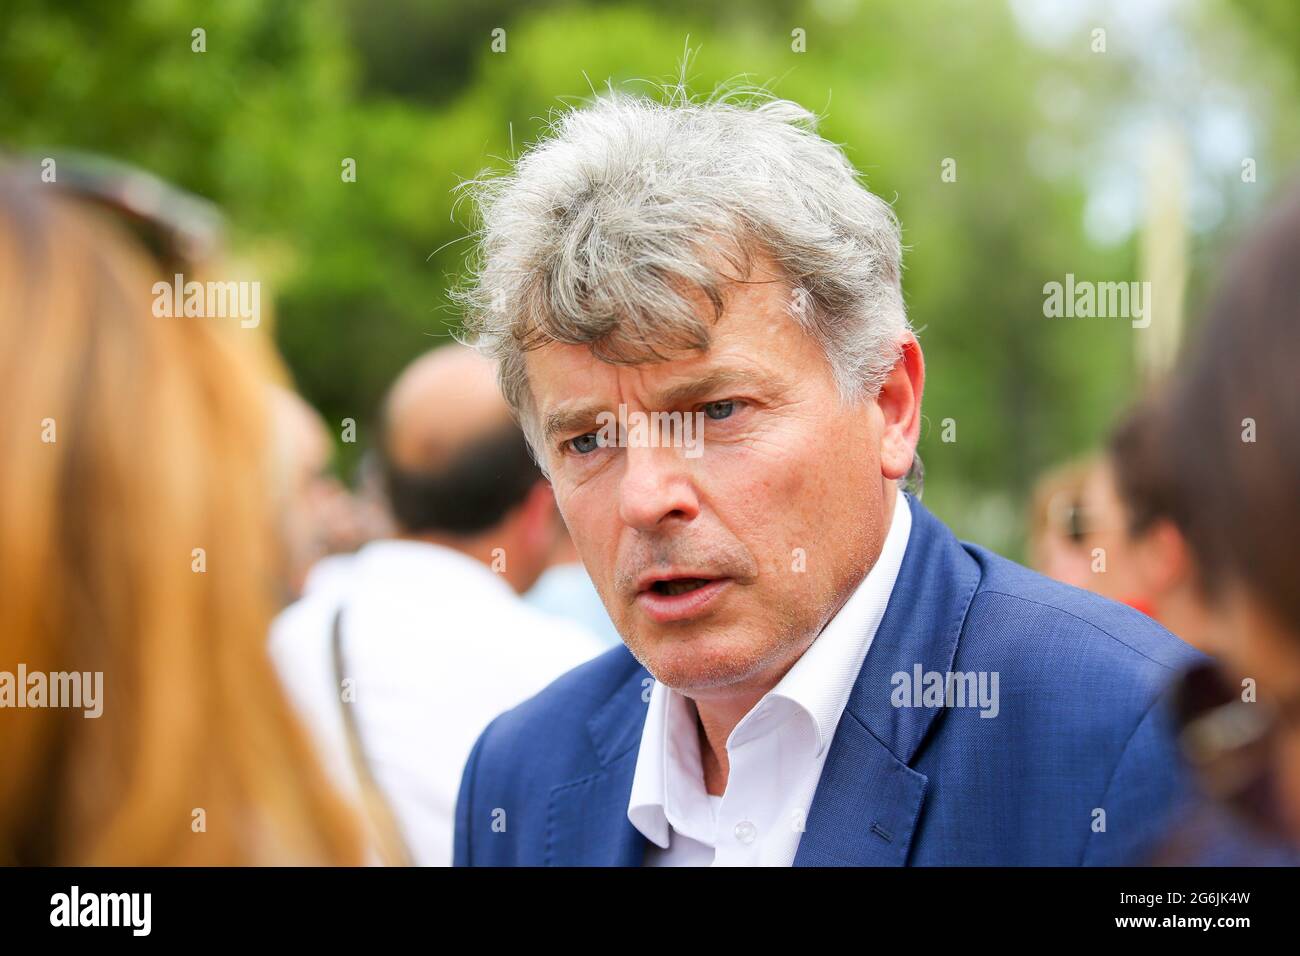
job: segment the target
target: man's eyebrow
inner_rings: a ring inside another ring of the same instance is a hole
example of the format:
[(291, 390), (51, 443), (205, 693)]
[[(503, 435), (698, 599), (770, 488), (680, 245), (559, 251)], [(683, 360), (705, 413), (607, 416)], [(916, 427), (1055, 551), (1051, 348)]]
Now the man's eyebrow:
[(580, 405), (562, 406), (546, 414), (543, 433), (545, 440), (549, 442), (555, 435), (594, 423), (600, 411), (605, 410), (601, 403), (585, 403)]
[[(705, 395), (725, 389), (742, 386), (753, 387), (758, 386), (764, 391), (780, 392), (787, 388), (783, 380), (756, 369), (731, 367), (713, 370), (699, 377), (669, 386), (657, 394), (654, 410), (671, 411)], [(587, 403), (558, 407), (546, 415), (543, 433), (547, 441), (561, 433), (594, 424), (599, 413), (603, 411), (615, 412), (600, 403)]]
[(667, 387), (657, 395), (657, 406), (663, 410), (672, 410), (702, 396), (731, 388), (756, 386), (765, 390), (784, 390), (784, 384), (773, 376), (756, 369), (735, 367), (727, 367), (713, 370), (696, 379), (686, 381)]

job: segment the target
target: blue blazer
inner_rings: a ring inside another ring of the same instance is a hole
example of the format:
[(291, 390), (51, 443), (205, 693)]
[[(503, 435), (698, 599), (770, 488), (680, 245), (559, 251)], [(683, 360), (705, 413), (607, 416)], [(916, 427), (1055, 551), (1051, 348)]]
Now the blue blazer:
[[(1122, 605), (1048, 579), (977, 546), (963, 543), (913, 498), (911, 534), (892, 596), (834, 736), (799, 843), (795, 866), (880, 865), (1108, 865), (1143, 862), (1187, 802), (1188, 786), (1171, 738), (1161, 693), (1175, 673), (1201, 656), (1150, 619)], [(621, 646), (564, 675), (535, 697), (496, 718), (477, 740), (464, 771), (456, 813), (456, 865), (640, 865), (647, 843), (626, 816), (652, 676)], [(918, 663), (924, 672), (998, 672), (999, 713), (985, 719), (975, 707), (895, 706), (890, 702), (900, 673), (911, 676)]]

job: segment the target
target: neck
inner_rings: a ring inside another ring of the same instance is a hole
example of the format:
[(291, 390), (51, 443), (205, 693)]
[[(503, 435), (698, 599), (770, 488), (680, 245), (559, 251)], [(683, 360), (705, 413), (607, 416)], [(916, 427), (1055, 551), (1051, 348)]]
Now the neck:
[(702, 768), (706, 790), (711, 795), (721, 795), (725, 790), (729, 772), (729, 761), (726, 746), (728, 738), (736, 726), (779, 681), (798, 659), (797, 655), (784, 664), (777, 673), (769, 675), (758, 684), (737, 688), (728, 688), (725, 695), (711, 695), (692, 698), (697, 719), (697, 729)]
[(785, 675), (839, 611), (879, 559), (897, 504), (897, 482), (887, 480), (884, 484), (882, 515), (880, 525), (886, 532), (867, 546), (870, 552), (850, 565), (858, 570), (845, 576), (814, 636), (793, 655), (776, 668), (768, 671), (759, 680), (736, 687), (729, 687), (719, 693), (708, 693), (691, 697), (695, 706), (702, 769), (707, 793), (720, 796), (725, 790), (730, 770), (726, 744), (733, 729)]
[(718, 713), (710, 707), (697, 704), (697, 729), (702, 771), (706, 790), (711, 795), (722, 795), (725, 791), (729, 773), (729, 762), (726, 746), (727, 739), (734, 728), (753, 705), (737, 713), (728, 709)]

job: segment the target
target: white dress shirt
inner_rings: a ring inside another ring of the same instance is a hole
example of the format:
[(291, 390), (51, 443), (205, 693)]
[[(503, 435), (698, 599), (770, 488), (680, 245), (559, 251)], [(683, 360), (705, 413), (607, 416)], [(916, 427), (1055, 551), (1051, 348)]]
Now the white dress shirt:
[(384, 540), (367, 544), (331, 575), (329, 586), (316, 587), (278, 617), (272, 628), (271, 651), (283, 681), (317, 741), (322, 761), (344, 793), (359, 801), (359, 789), (349, 756), (331, 650), (331, 625), (338, 606), (345, 605), (342, 629), (345, 679), (350, 681), (353, 711), (377, 784), (385, 795), (416, 864), (451, 865), (455, 803), (464, 765), (478, 735), (495, 716), (534, 695), (559, 676), (605, 649), (604, 643), (574, 624), (542, 613), (524, 603), (503, 578), (478, 561), (446, 547), (412, 541)]
[(898, 492), (891, 524), (877, 562), (815, 641), (783, 677), (734, 728), (726, 741), (729, 769), (725, 791), (720, 797), (707, 794), (702, 772), (696, 708), (692, 700), (656, 682), (652, 688), (627, 811), (630, 822), (653, 844), (646, 849), (645, 864), (664, 866), (717, 865), (791, 866), (831, 742), (892, 592), (910, 534), (912, 520), (906, 496)]

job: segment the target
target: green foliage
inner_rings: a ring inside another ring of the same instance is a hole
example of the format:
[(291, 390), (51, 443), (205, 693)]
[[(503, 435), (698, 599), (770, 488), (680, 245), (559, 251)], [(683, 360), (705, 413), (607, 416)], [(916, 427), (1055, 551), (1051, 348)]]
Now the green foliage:
[[(0, 128), (7, 148), (57, 157), (59, 148), (101, 152), (145, 167), (221, 204), (234, 226), (234, 243), (276, 290), (277, 338), (303, 391), (335, 424), (345, 416), (360, 420), (362, 445), (384, 387), (408, 360), (443, 340), (457, 321), (444, 293), (463, 267), (470, 210), (455, 207), (455, 186), (486, 168), (498, 168), (544, 131), (548, 112), (613, 83), (651, 90), (649, 81), (676, 80), (687, 45), (695, 52), (684, 75), (697, 93), (742, 75), (824, 113), (823, 133), (845, 145), (870, 187), (897, 205), (908, 247), (905, 285), (912, 322), (921, 332), (928, 372), (922, 452), (927, 468), (927, 499), (962, 533), (1015, 552), (1021, 507), (1037, 471), (1094, 443), (1134, 392), (1133, 331), (1125, 321), (1045, 319), (1042, 286), (1069, 273), (1096, 280), (1138, 279), (1134, 241), (1101, 247), (1083, 229), (1089, 170), (1083, 160), (1112, 108), (1136, 89), (1120, 58), (1088, 58), (1085, 32), (1069, 56), (1033, 45), (1001, 4), (935, 0), (925, 2), (595, 5), (560, 3), (297, 2), (244, 0), (208, 5), (156, 0), (116, 4), (7, 0), (0, 37)], [(1293, 5), (1279, 1), (1251, 21), (1278, 32), (1299, 29)], [(1066, 119), (1054, 114), (1055, 90), (1075, 87), (1086, 94)], [(1198, 29), (1210, 38), (1237, 7), (1208, 6)], [(507, 30), (507, 52), (489, 49), (495, 27)], [(206, 53), (191, 51), (191, 30), (206, 30)], [(792, 51), (791, 30), (806, 30), (807, 53)], [(356, 160), (356, 183), (342, 181), (343, 159)], [(941, 180), (944, 159), (956, 160), (957, 181)], [(956, 421), (957, 441), (942, 441), (944, 419)], [(1290, 92), (1263, 117), (1292, 111)]]

